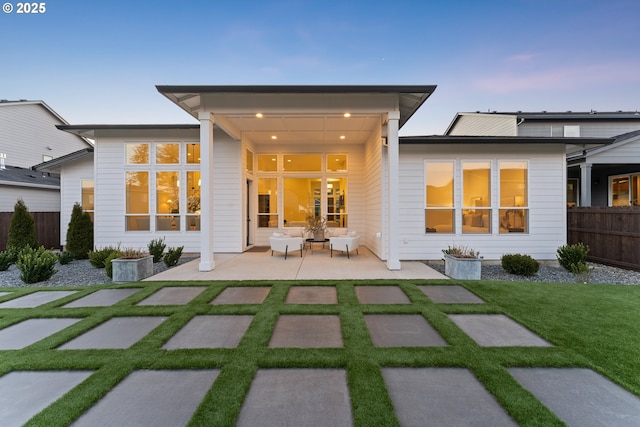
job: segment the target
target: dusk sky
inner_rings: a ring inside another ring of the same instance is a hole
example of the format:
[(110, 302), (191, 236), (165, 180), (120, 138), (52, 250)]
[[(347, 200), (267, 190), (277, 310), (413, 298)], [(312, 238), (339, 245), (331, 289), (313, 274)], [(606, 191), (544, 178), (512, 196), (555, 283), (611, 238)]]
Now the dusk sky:
[(458, 111), (590, 111), (640, 110), (640, 0), (603, 0), (401, 1), (251, 1), (247, 0), (173, 1), (90, 1), (46, 0), (43, 14), (17, 14), (18, 2), (0, 0), (6, 12), (10, 3), (12, 12), (0, 14), (0, 99), (42, 99), (71, 124), (122, 123), (195, 123), (194, 119), (157, 92), (154, 85), (272, 85), (436, 84), (437, 90), (401, 131), (401, 135), (442, 134)]

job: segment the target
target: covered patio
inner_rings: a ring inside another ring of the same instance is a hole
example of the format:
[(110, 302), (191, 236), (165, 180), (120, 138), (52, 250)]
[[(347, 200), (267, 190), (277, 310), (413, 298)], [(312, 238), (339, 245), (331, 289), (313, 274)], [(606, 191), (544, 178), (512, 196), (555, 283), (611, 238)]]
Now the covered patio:
[(403, 261), (401, 270), (389, 270), (384, 262), (362, 245), (358, 255), (353, 255), (349, 258), (344, 254), (334, 252), (333, 257), (330, 256), (328, 248), (304, 249), (301, 257), (298, 251), (290, 253), (285, 261), (284, 254), (275, 252), (272, 257), (270, 248), (257, 252), (250, 251), (239, 254), (233, 253), (215, 253), (215, 269), (207, 272), (199, 271), (199, 258), (148, 278), (147, 281), (179, 281), (242, 280), (322, 280), (351, 279), (449, 279), (420, 261)]

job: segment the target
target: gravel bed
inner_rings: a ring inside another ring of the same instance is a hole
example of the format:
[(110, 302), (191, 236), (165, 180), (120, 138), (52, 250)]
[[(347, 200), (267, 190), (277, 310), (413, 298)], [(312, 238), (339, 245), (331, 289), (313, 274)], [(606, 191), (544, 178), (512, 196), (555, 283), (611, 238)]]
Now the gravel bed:
[[(539, 282), (568, 283), (578, 282), (572, 273), (559, 266), (555, 266), (541, 265), (536, 275), (529, 277), (515, 275), (508, 273), (499, 265), (483, 265), (481, 272), (481, 280), (488, 280), (520, 281)], [(588, 283), (601, 284), (640, 285), (640, 272), (613, 267), (600, 264), (588, 263), (592, 269), (587, 281)], [(442, 263), (426, 264), (444, 274), (444, 266)]]
[[(49, 280), (31, 284), (24, 283), (20, 278), (20, 272), (15, 264), (10, 266), (8, 270), (4, 271), (0, 271), (0, 287), (48, 287), (79, 286), (94, 285), (111, 283), (111, 279), (106, 274), (104, 269), (95, 268), (90, 264), (89, 260), (77, 260), (65, 265), (56, 264), (55, 269), (59, 271), (53, 275)], [(154, 275), (159, 273), (168, 269), (164, 262), (154, 263)], [(181, 257), (178, 263), (180, 265), (195, 259), (194, 257)]]

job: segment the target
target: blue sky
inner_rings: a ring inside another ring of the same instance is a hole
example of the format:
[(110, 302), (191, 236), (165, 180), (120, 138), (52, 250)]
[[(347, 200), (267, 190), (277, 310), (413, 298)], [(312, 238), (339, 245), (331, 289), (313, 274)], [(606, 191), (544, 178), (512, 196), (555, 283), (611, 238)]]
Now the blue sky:
[(13, 13), (0, 13), (0, 99), (42, 99), (71, 123), (189, 123), (195, 120), (158, 93), (155, 84), (436, 84), (439, 88), (400, 132), (404, 135), (442, 134), (457, 111), (538, 111), (639, 110), (640, 101), (640, 0), (498, 0), (286, 1), (213, 0), (207, 1), (87, 1), (47, 0), (45, 14), (16, 14), (17, 2), (12, 0)]

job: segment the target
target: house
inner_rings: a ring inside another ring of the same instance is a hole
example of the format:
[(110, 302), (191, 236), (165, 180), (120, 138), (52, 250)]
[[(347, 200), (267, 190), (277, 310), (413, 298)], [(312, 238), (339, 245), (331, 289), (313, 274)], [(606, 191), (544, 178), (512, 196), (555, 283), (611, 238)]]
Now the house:
[[(255, 245), (266, 245), (274, 232), (298, 233), (308, 215), (325, 217), (331, 231), (350, 230), (361, 236), (361, 242), (392, 270), (400, 269), (402, 260), (441, 259), (443, 247), (462, 243), (480, 251), (486, 259), (499, 259), (503, 253), (527, 253), (539, 259), (555, 259), (556, 248), (566, 242), (566, 193), (558, 183), (566, 181), (566, 145), (598, 146), (612, 141), (606, 138), (522, 137), (518, 136), (458, 137), (451, 136), (399, 137), (399, 131), (435, 90), (433, 85), (375, 86), (156, 86), (159, 92), (199, 122), (195, 124), (87, 125), (59, 125), (60, 130), (94, 141), (95, 217), (95, 246), (118, 245), (142, 248), (154, 238), (164, 238), (169, 246), (185, 245), (185, 251), (201, 253), (199, 269), (205, 272), (215, 268), (214, 252), (243, 252)], [(66, 160), (60, 162), (64, 185), (72, 185), (64, 176)]]
[(640, 187), (639, 183), (640, 173), (640, 112), (636, 111), (597, 112), (592, 110), (588, 112), (520, 112), (458, 113), (446, 131), (445, 135), (478, 135), (576, 137), (614, 137), (615, 141), (610, 145), (589, 148), (576, 144), (574, 150), (568, 154), (567, 189), (567, 201), (570, 206), (639, 206)]
[[(4, 249), (6, 242), (6, 230), (17, 199), (22, 198), (36, 220), (36, 232), (40, 243), (48, 246), (58, 246), (59, 229), (50, 230), (49, 216), (58, 216), (61, 208), (60, 187), (60, 178), (58, 174), (32, 168), (35, 164), (40, 164), (80, 149), (89, 149), (93, 146), (86, 139), (70, 134), (58, 131), (55, 126), (69, 124), (44, 102), (23, 100), (15, 101), (0, 100), (0, 249)], [(51, 231), (55, 231), (55, 239), (47, 237)], [(37, 224), (45, 220), (47, 224)]]

